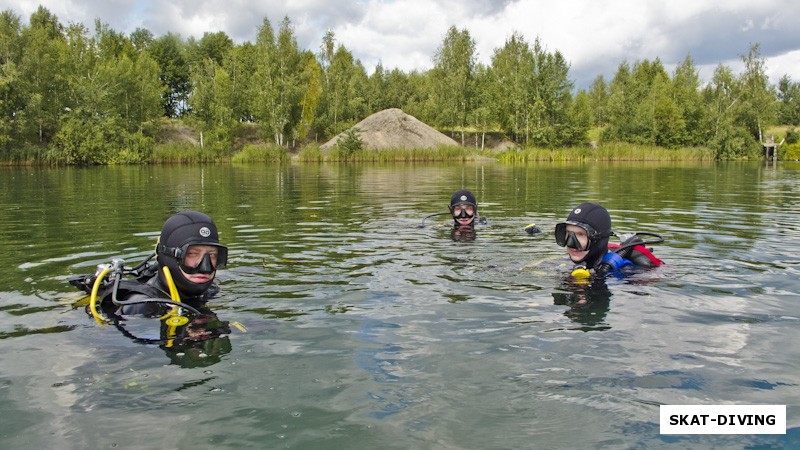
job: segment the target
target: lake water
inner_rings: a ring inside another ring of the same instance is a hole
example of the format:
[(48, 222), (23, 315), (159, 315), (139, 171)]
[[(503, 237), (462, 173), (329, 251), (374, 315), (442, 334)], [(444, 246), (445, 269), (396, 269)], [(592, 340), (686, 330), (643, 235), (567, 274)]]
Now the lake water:
[[(237, 166), (233, 165), (37, 169), (0, 167), (0, 355), (0, 443), (3, 448), (156, 448), (436, 449), (611, 448), (797, 448), (800, 444), (800, 255), (800, 165), (789, 163), (542, 164), (524, 167), (471, 163), (447, 164)], [(133, 265), (150, 255), (164, 219), (181, 209), (200, 209), (216, 219), (222, 240), (230, 249), (229, 268), (218, 273), (222, 293), (208, 305), (231, 332), (198, 344), (166, 342), (158, 319), (132, 319), (122, 326), (98, 325), (77, 303), (83, 296), (65, 281), (118, 257)], [(589, 290), (566, 282), (565, 252), (553, 240), (552, 228), (582, 201), (598, 201), (610, 209), (616, 232), (650, 231), (662, 234), (666, 240), (652, 249), (667, 265)], [(658, 405), (787, 404), (787, 435), (660, 435)], [(446, 215), (421, 221), (428, 214), (445, 212), (450, 195), (462, 186), (475, 192), (488, 225), (478, 227), (473, 241), (453, 240)], [(522, 227), (535, 222), (545, 233), (529, 236)]]

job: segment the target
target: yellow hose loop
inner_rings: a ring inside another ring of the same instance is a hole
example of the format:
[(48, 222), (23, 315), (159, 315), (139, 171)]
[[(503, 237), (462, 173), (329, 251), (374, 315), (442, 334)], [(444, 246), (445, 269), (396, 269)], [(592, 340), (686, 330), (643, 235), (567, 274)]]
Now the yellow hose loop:
[[(171, 300), (179, 303), (181, 302), (179, 294), (177, 288), (171, 275), (170, 269), (165, 266), (162, 269), (169, 288)], [(165, 320), (172, 316), (180, 317), (180, 311), (178, 307), (173, 305), (169, 312), (164, 315), (160, 317), (160, 320)]]
[(166, 280), (169, 288), (171, 299), (176, 302), (181, 302), (179, 294), (170, 271), (168, 267), (164, 266), (162, 269), (165, 275)]
[(103, 324), (104, 320), (97, 310), (97, 295), (102, 281), (105, 277), (110, 271), (110, 267), (106, 267), (100, 274), (96, 279), (93, 285), (90, 298), (90, 303), (89, 303), (91, 314), (98, 324)]

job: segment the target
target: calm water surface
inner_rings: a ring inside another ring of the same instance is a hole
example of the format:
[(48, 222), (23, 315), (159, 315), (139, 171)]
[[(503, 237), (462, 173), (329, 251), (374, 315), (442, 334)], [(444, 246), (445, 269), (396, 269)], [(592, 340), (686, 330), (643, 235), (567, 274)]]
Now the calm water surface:
[[(639, 164), (511, 166), (495, 164), (110, 167), (86, 169), (0, 169), (0, 353), (0, 442), (3, 448), (87, 448), (506, 449), (539, 448), (796, 448), (800, 443), (800, 315), (797, 307), (800, 288), (800, 164)], [(184, 209), (199, 209), (214, 217), (231, 252), (229, 268), (217, 275), (223, 292), (209, 305), (231, 331), (201, 344), (166, 342), (158, 319), (133, 319), (120, 326), (96, 324), (77, 303), (83, 296), (65, 281), (115, 257), (133, 265), (150, 255), (165, 217)], [(667, 239), (653, 249), (667, 266), (588, 289), (565, 283), (564, 252), (553, 243), (552, 227), (582, 201), (597, 201), (610, 208), (616, 232), (654, 231)], [(788, 405), (786, 436), (660, 436), (660, 404), (782, 404)], [(478, 228), (474, 241), (452, 240), (447, 217), (421, 218), (445, 210), (451, 193), (464, 186), (476, 193), (488, 225)], [(533, 221), (546, 233), (529, 237), (522, 228)]]

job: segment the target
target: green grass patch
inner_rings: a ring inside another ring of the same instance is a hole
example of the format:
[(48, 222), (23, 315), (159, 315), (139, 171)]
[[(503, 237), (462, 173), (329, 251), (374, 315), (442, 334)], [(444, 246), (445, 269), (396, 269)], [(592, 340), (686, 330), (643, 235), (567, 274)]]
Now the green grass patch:
[(52, 164), (59, 164), (60, 162), (52, 158), (50, 150), (46, 146), (31, 144), (23, 144), (10, 149), (0, 149), (0, 164), (10, 166), (30, 166)]
[(512, 150), (498, 155), (499, 160), (506, 163), (524, 163), (542, 161), (679, 161), (711, 161), (716, 158), (713, 150), (703, 147), (694, 147), (675, 149), (669, 149), (661, 147), (620, 143), (602, 145), (596, 148), (584, 147), (578, 147), (551, 149), (537, 148), (528, 148), (520, 150)]
[(238, 163), (280, 163), (289, 159), (288, 151), (282, 147), (276, 145), (262, 144), (251, 144), (245, 146), (231, 158), (231, 162)]
[(425, 162), (448, 161), (466, 161), (479, 159), (481, 155), (473, 149), (456, 146), (442, 146), (437, 148), (423, 149), (406, 149), (374, 150), (362, 149), (350, 152), (346, 152), (339, 148), (333, 148), (325, 159), (327, 161), (378, 162)]
[(310, 146), (303, 147), (298, 154), (297, 159), (298, 161), (307, 162), (321, 162), (325, 160), (320, 150), (318, 145), (308, 145)]
[(788, 161), (800, 161), (800, 143), (793, 143), (795, 144), (784, 145), (780, 147), (779, 155), (781, 160)]
[(223, 157), (209, 147), (202, 148), (188, 143), (167, 143), (163, 144), (156, 144), (153, 151), (151, 162), (156, 163), (198, 163), (221, 162), (227, 159)]

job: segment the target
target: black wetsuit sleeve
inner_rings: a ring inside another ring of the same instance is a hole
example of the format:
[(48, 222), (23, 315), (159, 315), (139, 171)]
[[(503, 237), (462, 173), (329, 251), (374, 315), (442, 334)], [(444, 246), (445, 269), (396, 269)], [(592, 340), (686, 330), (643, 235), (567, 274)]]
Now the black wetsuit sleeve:
[(166, 304), (151, 302), (133, 303), (137, 300), (145, 300), (152, 297), (136, 293), (128, 296), (124, 300), (125, 303), (132, 303), (119, 306), (116, 314), (123, 315), (127, 315), (160, 316), (167, 312)]

